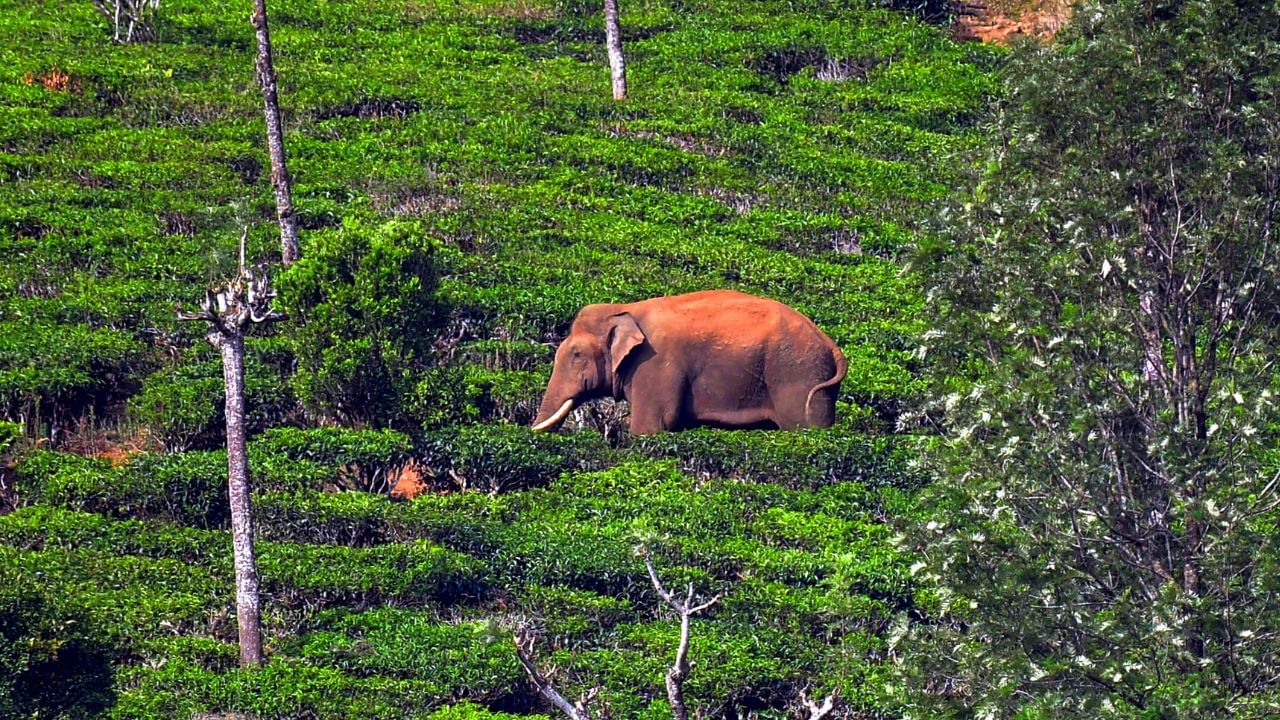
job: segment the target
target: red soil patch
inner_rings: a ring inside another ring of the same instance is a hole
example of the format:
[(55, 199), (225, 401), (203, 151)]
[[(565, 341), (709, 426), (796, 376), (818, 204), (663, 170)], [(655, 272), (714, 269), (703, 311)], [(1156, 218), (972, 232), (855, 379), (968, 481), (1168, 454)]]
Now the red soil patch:
[(55, 65), (43, 73), (26, 73), (22, 78), (23, 83), (29, 86), (39, 84), (52, 92), (79, 94), (82, 89), (82, 84), (79, 78), (74, 76), (71, 72), (65, 71)]
[(1000, 4), (978, 0), (958, 4), (957, 14), (952, 27), (954, 37), (958, 40), (974, 40), (1002, 45), (1006, 45), (1020, 38), (1049, 41), (1069, 18), (1069, 6), (1055, 0), (1045, 0), (1017, 10), (1003, 8)]
[(423, 481), (424, 469), (417, 461), (412, 461), (388, 479), (391, 486), (390, 494), (394, 497), (398, 497), (406, 499), (411, 499), (429, 490), (429, 486)]

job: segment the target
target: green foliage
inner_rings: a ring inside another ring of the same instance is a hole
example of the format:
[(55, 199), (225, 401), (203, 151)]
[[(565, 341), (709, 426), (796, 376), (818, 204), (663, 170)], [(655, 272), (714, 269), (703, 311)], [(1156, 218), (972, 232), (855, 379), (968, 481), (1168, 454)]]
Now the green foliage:
[(89, 410), (105, 407), (129, 390), (112, 379), (132, 377), (147, 366), (142, 345), (127, 332), (110, 328), (97, 328), (82, 324), (49, 326), (26, 322), (1, 321), (0, 326), (0, 411), (8, 418), (23, 416), (55, 422), (67, 422)]
[[(128, 600), (121, 592), (145, 580), (148, 572), (154, 573), (152, 593), (164, 588), (171, 594), (159, 603), (142, 602), (103, 622), (127, 637), (155, 634), (141, 625), (157, 613), (169, 623), (198, 621), (200, 609), (212, 602), (230, 602), (232, 573), (228, 533), (134, 521), (114, 521), (92, 514), (44, 508), (31, 508), (0, 517), (0, 543), (25, 549), (16, 553), (8, 551), (3, 558), (5, 565), (17, 561), (18, 571), (47, 574), (50, 586), (68, 589), (89, 581), (104, 583), (94, 594), (110, 607)], [(257, 546), (259, 569), (266, 598), (285, 607), (305, 609), (384, 602), (411, 604), (459, 601), (485, 592), (484, 570), (471, 558), (426, 541), (412, 541), (372, 549), (290, 543), (259, 542)], [(95, 562), (97, 567), (78, 574), (76, 562)], [(212, 577), (222, 582), (220, 591), (208, 589)]]
[(853, 434), (842, 428), (826, 430), (809, 430), (802, 432), (729, 432), (705, 430), (640, 437), (633, 441), (634, 450), (649, 456), (674, 458), (685, 471), (703, 477), (733, 477), (756, 482), (776, 483), (793, 488), (817, 488), (827, 484), (854, 481), (873, 486), (911, 487), (920, 485), (920, 478), (908, 469), (905, 454), (891, 438), (870, 438)]
[(101, 635), (74, 601), (63, 599), (56, 604), (37, 588), (11, 584), (14, 579), (9, 572), (0, 571), (5, 582), (0, 585), (0, 715), (17, 720), (51, 717), (68, 718), (94, 717), (113, 702), (113, 651), (107, 639)]
[(547, 716), (522, 714), (520, 715), (491, 711), (471, 703), (462, 703), (441, 708), (429, 716), (429, 720), (546, 720)]
[(482, 702), (491, 702), (522, 691), (526, 677), (504, 633), (494, 633), (486, 622), (441, 623), (430, 615), (415, 611), (385, 608), (346, 616), (318, 632), (301, 639), (300, 655), (358, 676), (383, 676), (428, 681), (436, 684), (435, 696), (451, 700), (469, 698)]
[(440, 479), (447, 478), (460, 490), (469, 489), (492, 493), (544, 485), (566, 470), (600, 468), (612, 454), (600, 436), (593, 433), (569, 435), (533, 433), (524, 427), (496, 425), (473, 426), (427, 433), (420, 444), (423, 461)]
[(911, 717), (1124, 718), (1272, 717), (1280, 710), (1280, 697), (1270, 680), (1280, 668), (1277, 637), (1275, 455), (1279, 383), (1270, 361), (1279, 342), (1276, 227), (1280, 214), (1280, 110), (1275, 101), (1280, 68), (1280, 9), (1275, 4), (1196, 2), (1157, 4), (1123, 1), (1084, 8), (1053, 48), (1023, 51), (1010, 68), (1011, 98), (998, 120), (1001, 139), (985, 171), (918, 262), (929, 274), (932, 324), (920, 353), (931, 363), (932, 389), (923, 413), (945, 431), (927, 457), (939, 480), (930, 490), (932, 506), (902, 537), (920, 556), (916, 577), (932, 589), (928, 621), (902, 630), (901, 663), (891, 690)]
[(301, 490), (294, 492), (271, 492), (254, 495), (254, 508), (256, 527), (263, 537), (284, 542), (301, 542), (362, 547), (424, 539), (428, 539), (461, 552), (482, 555), (493, 550), (500, 527), (505, 517), (501, 500), (474, 494), (440, 496), (426, 493), (410, 502), (397, 502), (382, 496), (359, 493), (335, 493)]
[(549, 374), (522, 370), (493, 370), (473, 365), (434, 368), (426, 372), (415, 388), (413, 414), (427, 430), (454, 424), (495, 421), (527, 426), (534, 418)]
[(16, 445), (23, 435), (21, 424), (10, 422), (0, 421), (0, 457), (6, 456)]
[[(223, 411), (225, 391), (222, 365), (217, 355), (201, 347), (200, 360), (188, 358), (182, 362), (159, 370), (145, 378), (140, 392), (129, 400), (129, 412), (168, 453), (194, 448), (209, 449), (222, 445), (225, 431)], [(251, 436), (288, 421), (298, 405), (275, 360), (276, 343), (274, 338), (249, 338), (246, 344), (245, 384), (246, 430)]]
[(253, 451), (270, 456), (281, 456), (297, 462), (313, 463), (341, 470), (352, 477), (351, 485), (359, 489), (374, 492), (384, 492), (390, 489), (388, 483), (391, 476), (408, 462), (411, 456), (411, 441), (404, 434), (390, 430), (359, 430), (332, 427), (306, 429), (278, 428), (267, 431), (253, 446)]
[(190, 661), (176, 660), (153, 670), (132, 672), (127, 690), (123, 692), (109, 715), (114, 720), (149, 720), (156, 718), (189, 717), (197, 713), (241, 713), (272, 720), (302, 717), (332, 720), (354, 717), (388, 720), (427, 718), (441, 702), (437, 683), (384, 677), (360, 677), (292, 658), (278, 658), (259, 669), (214, 671)]
[[(28, 502), (36, 501), (54, 506), (100, 513), (121, 518), (133, 517), (161, 519), (201, 528), (224, 527), (229, 519), (227, 492), (227, 462), (225, 452), (200, 451), (168, 455), (136, 455), (125, 465), (115, 469), (108, 461), (45, 451), (30, 453), (18, 467), (19, 495)], [(259, 488), (281, 490), (319, 486), (332, 472), (307, 461), (283, 461), (268, 456), (251, 463), (252, 479)]]
[(311, 409), (357, 423), (385, 425), (401, 421), (406, 394), (410, 391), (412, 371), (429, 361), (431, 345), (441, 310), (434, 294), (439, 273), (434, 246), (421, 225), (407, 222), (394, 222), (373, 226), (349, 218), (340, 230), (307, 234), (302, 258), (276, 279), (283, 306), (292, 318), (298, 367), (295, 382), (300, 399)]

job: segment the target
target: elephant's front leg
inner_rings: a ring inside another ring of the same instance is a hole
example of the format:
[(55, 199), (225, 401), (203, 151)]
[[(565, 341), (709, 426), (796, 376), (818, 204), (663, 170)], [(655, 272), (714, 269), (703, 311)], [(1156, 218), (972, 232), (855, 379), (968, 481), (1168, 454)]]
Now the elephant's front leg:
[(630, 432), (634, 435), (646, 435), (668, 430), (683, 430), (684, 408), (687, 383), (683, 376), (676, 376), (672, 373), (657, 372), (653, 369), (638, 369), (627, 394), (630, 405)]

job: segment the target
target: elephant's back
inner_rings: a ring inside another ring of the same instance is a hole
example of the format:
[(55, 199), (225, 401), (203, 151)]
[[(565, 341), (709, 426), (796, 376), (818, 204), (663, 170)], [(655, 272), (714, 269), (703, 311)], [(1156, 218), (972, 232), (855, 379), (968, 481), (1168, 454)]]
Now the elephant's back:
[(698, 335), (707, 334), (726, 337), (747, 339), (751, 336), (776, 332), (780, 324), (789, 324), (793, 316), (807, 321), (803, 316), (780, 302), (732, 290), (709, 290), (673, 296), (655, 298), (634, 304), (635, 310), (664, 329), (686, 335)]

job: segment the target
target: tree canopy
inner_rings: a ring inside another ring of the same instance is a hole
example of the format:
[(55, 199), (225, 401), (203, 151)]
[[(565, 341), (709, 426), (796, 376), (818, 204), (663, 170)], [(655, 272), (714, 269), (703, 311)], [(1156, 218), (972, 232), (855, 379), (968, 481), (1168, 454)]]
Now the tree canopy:
[(919, 716), (1058, 717), (1205, 717), (1273, 715), (1280, 700), (1280, 622), (1274, 525), (1279, 518), (1275, 347), (1280, 346), (1277, 223), (1280, 219), (1280, 6), (1261, 2), (1121, 2), (1085, 6), (1054, 48), (1025, 48), (1008, 66), (1010, 92), (997, 121), (995, 149), (985, 169), (917, 260), (927, 277), (932, 325), (919, 348), (933, 375), (931, 399), (920, 415), (943, 428), (927, 457), (939, 479), (933, 490), (934, 509), (907, 538), (923, 555), (915, 571), (938, 582), (931, 622), (918, 625), (900, 648), (898, 695)]

